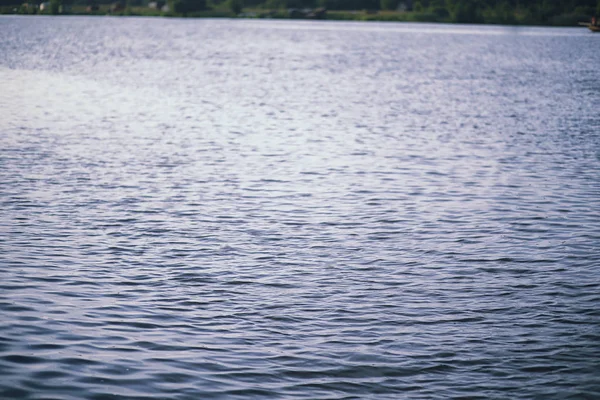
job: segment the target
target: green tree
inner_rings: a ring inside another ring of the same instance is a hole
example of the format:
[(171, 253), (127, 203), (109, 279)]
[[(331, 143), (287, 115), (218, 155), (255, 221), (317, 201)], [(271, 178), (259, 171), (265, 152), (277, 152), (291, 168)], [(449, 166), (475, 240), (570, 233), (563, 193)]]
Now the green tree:
[(516, 21), (514, 12), (514, 8), (510, 7), (510, 6), (505, 0), (496, 6), (494, 10), (495, 16), (498, 22), (505, 24), (514, 24)]
[(60, 8), (61, 3), (60, 0), (51, 0), (50, 3), (50, 13), (54, 15), (55, 15), (59, 14)]
[(399, 0), (380, 0), (380, 8), (384, 10), (393, 10), (397, 9), (399, 2)]
[(285, 0), (266, 0), (264, 4), (263, 3), (263, 8), (268, 9), (282, 9), (286, 8), (286, 4)]
[(333, 10), (353, 10), (374, 9), (378, 9), (380, 6), (380, 0), (319, 0), (319, 5), (328, 9)]
[(186, 15), (189, 13), (205, 10), (206, 8), (206, 0), (172, 0), (170, 5), (170, 9), (176, 13)]
[(447, 18), (450, 14), (447, 9), (444, 0), (431, 0), (430, 3), (429, 7), (429, 11), (437, 17), (442, 19)]
[(243, 9), (243, 0), (229, 0), (228, 3), (230, 10), (236, 15), (241, 13)]
[(453, 11), (452, 20), (459, 23), (475, 23), (482, 22), (481, 10), (478, 2), (474, 0), (459, 0), (455, 7)]
[(544, 1), (540, 4), (541, 8), (540, 9), (542, 22), (548, 22), (552, 16), (558, 15), (561, 11), (560, 9), (560, 5), (554, 2), (554, 0), (542, 0)]

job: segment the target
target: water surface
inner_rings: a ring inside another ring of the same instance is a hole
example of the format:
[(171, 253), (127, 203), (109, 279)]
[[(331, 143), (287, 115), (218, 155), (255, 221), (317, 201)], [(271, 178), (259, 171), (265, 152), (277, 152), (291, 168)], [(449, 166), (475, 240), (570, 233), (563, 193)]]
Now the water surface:
[(420, 24), (61, 17), (0, 17), (0, 399), (226, 399), (245, 398), (334, 399), (517, 399), (590, 399), (600, 397), (600, 38), (583, 29), (521, 28)]

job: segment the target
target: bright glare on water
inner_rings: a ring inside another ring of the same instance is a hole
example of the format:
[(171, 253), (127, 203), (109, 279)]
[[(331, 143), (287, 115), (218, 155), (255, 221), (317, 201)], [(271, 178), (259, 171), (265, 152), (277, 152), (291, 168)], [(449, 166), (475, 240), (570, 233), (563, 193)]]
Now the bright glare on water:
[(522, 28), (418, 24), (68, 17), (0, 17), (0, 399), (134, 399), (593, 399), (600, 398), (600, 36), (581, 28)]

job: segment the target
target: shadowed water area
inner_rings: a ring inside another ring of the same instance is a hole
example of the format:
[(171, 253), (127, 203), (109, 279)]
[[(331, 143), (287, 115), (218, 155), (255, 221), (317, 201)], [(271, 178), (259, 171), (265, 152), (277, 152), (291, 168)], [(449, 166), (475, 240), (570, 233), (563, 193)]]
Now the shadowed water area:
[(60, 17), (0, 17), (0, 399), (399, 399), (592, 399), (600, 397), (600, 36), (579, 29), (521, 28), (411, 24)]

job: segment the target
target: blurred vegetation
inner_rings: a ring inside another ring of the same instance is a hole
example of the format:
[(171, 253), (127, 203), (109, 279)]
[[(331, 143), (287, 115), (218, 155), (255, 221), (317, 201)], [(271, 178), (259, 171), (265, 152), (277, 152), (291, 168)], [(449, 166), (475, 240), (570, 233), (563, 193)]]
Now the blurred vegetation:
[[(429, 22), (482, 23), (493, 24), (573, 26), (582, 21), (588, 21), (593, 15), (600, 16), (600, 0), (119, 0), (127, 3), (116, 3), (112, 0), (0, 0), (0, 12), (5, 13), (38, 14), (79, 14), (154, 15), (200, 17), (243, 17), (266, 18), (310, 18), (348, 20), (408, 21)], [(44, 7), (40, 7), (41, 2), (46, 3)]]
[(241, 13), (243, 9), (243, 1), (241, 0), (228, 0), (230, 10), (236, 15)]
[(182, 16), (186, 16), (191, 13), (205, 10), (207, 7), (206, 0), (170, 0), (168, 3), (170, 10), (177, 14), (181, 14)]

